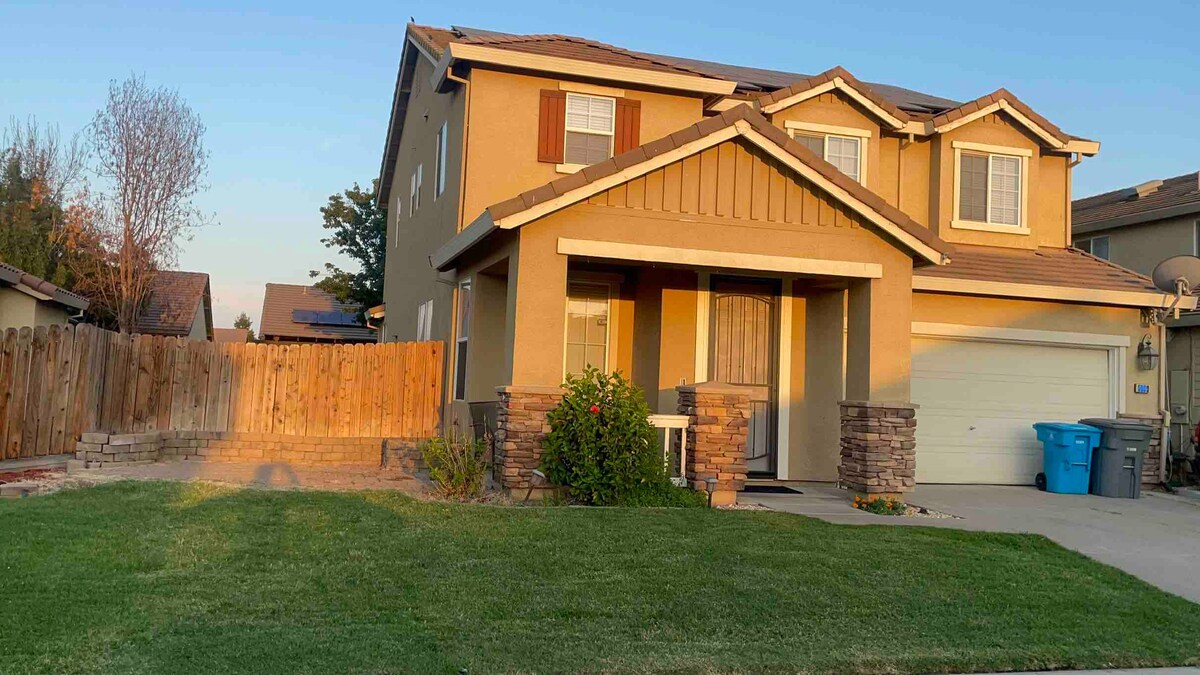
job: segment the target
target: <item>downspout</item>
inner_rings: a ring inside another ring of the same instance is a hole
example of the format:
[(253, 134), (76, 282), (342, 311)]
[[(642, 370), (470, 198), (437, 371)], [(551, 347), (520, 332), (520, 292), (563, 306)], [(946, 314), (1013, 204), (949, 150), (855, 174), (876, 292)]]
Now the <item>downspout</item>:
[(1158, 346), (1160, 355), (1158, 367), (1159, 373), (1159, 391), (1158, 400), (1161, 419), (1158, 477), (1160, 483), (1166, 483), (1170, 448), (1170, 414), (1167, 398), (1167, 360), (1166, 356), (1167, 344), (1166, 340), (1167, 328), (1164, 321), (1159, 324)]
[(446, 75), (447, 79), (462, 84), (464, 91), (464, 117), (463, 140), (460, 164), (459, 202), (456, 232), (461, 231), (464, 221), (466, 186), (467, 156), (469, 138), (471, 107), (471, 89), (469, 80), (455, 75), (451, 67), (447, 71)]

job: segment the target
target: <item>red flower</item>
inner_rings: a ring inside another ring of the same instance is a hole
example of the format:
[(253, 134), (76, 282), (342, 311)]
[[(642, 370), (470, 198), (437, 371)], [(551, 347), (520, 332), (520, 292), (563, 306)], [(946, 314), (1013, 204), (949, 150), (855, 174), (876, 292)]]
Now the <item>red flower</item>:
[(596, 414), (600, 413), (600, 409), (598, 405), (592, 405), (589, 409), (591, 413)]

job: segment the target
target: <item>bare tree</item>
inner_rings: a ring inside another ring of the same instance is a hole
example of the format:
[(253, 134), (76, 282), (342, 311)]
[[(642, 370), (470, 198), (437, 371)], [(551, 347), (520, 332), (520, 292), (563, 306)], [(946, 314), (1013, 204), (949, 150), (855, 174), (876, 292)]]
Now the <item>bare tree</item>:
[(123, 332), (131, 332), (147, 299), (156, 271), (175, 264), (180, 242), (188, 236), (188, 231), (205, 221), (192, 199), (203, 189), (201, 182), (207, 170), (207, 153), (203, 144), (204, 124), (176, 91), (149, 87), (141, 77), (134, 76), (121, 83), (111, 82), (106, 105), (96, 114), (90, 128), (90, 144), (98, 186), (95, 194), (86, 194), (70, 211), (68, 237), (80, 255), (72, 256), (80, 291), (88, 293), (101, 310), (107, 312)]
[(57, 126), (40, 126), (35, 118), (31, 117), (23, 123), (12, 117), (4, 136), (2, 152), (18, 161), (24, 174), (33, 177), (37, 183), (35, 199), (49, 200), (58, 203), (63, 203), (81, 181), (86, 164), (87, 151), (78, 132), (68, 140), (61, 139)]

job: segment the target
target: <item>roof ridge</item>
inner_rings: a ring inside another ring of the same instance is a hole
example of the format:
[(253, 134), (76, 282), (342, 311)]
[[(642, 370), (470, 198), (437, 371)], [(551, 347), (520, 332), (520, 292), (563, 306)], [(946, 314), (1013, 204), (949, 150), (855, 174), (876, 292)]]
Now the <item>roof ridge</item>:
[(695, 69), (680, 64), (657, 58), (647, 53), (630, 50), (608, 43), (584, 37), (562, 34), (508, 34), (504, 35), (474, 35), (458, 38), (457, 43), (483, 45), (492, 44), (517, 44), (521, 43), (556, 40), (574, 43), (605, 50), (664, 67), (670, 68), (700, 76), (716, 79), (722, 79), (713, 74)]

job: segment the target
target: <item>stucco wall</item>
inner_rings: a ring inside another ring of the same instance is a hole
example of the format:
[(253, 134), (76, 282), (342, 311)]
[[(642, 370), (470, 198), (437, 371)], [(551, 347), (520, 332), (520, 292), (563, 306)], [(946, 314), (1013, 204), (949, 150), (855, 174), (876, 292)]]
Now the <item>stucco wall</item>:
[(6, 286), (0, 288), (0, 332), (9, 328), (34, 327), (68, 323), (69, 315), (66, 309), (58, 305), (40, 301), (24, 292)]
[(197, 309), (192, 322), (190, 331), (187, 337), (194, 340), (208, 340), (208, 327), (206, 323), (203, 301), (198, 304)]
[(1103, 236), (1109, 237), (1110, 261), (1146, 275), (1150, 274), (1158, 263), (1169, 257), (1177, 255), (1193, 255), (1197, 254), (1196, 233), (1197, 224), (1200, 220), (1199, 213), (1147, 223), (1095, 232), (1076, 234), (1074, 240)]

